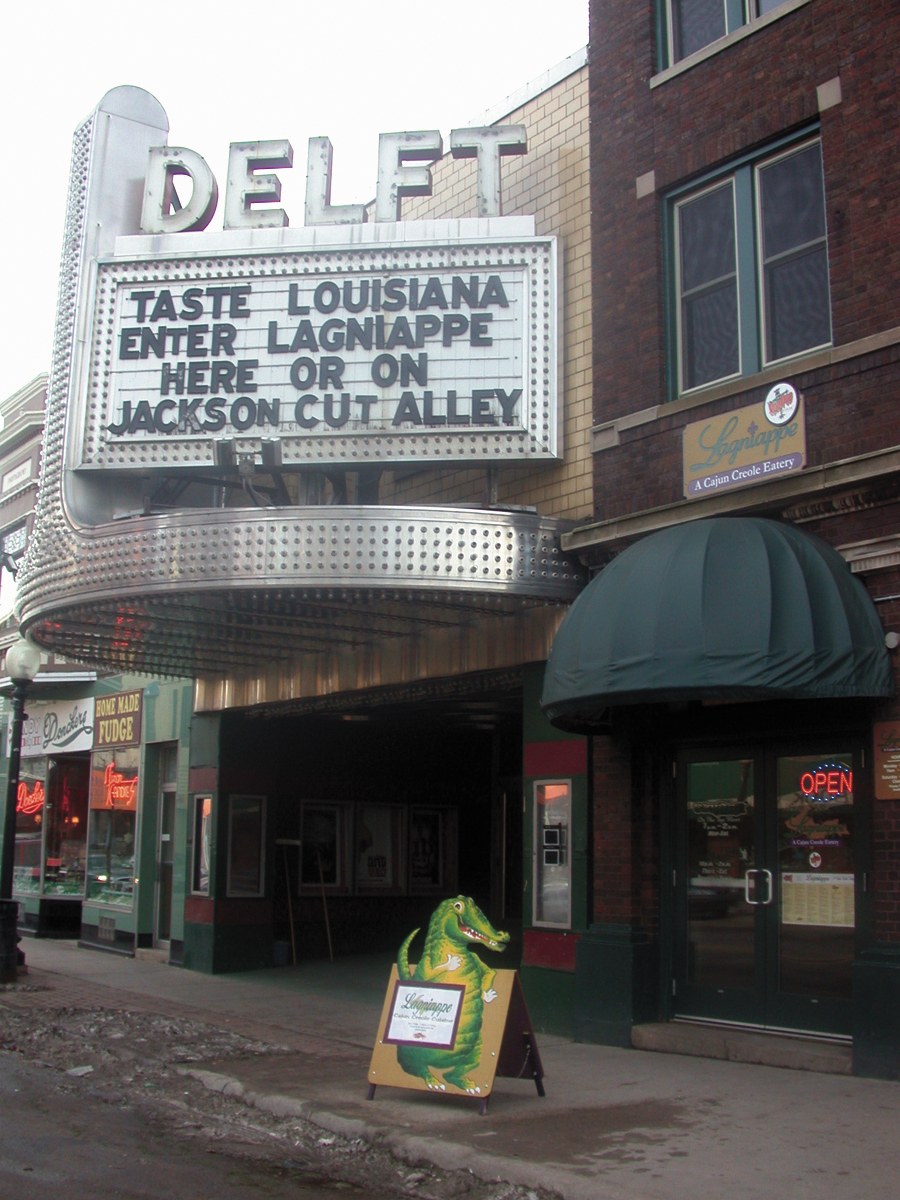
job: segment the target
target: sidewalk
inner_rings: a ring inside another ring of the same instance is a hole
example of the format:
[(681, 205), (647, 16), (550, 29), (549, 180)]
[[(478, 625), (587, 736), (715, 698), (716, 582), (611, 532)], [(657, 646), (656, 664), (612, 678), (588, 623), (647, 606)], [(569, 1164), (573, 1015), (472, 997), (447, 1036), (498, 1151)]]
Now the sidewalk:
[(297, 967), (235, 975), (206, 976), (166, 965), (151, 956), (132, 959), (79, 948), (73, 943), (27, 939), (28, 974), (23, 982), (52, 987), (62, 1004), (115, 1006), (188, 1016), (286, 1046), (284, 1054), (225, 1063), (202, 1074), (209, 1087), (228, 1088), (269, 1111), (300, 1115), (329, 1131), (386, 1143), (404, 1158), (552, 1191), (569, 1200), (676, 1200), (727, 1193), (729, 1200), (767, 1200), (772, 1196), (812, 1197), (827, 1193), (830, 1200), (866, 1200), (893, 1192), (900, 1167), (900, 1087), (897, 1083), (575, 1043), (538, 1033), (547, 1096), (539, 1098), (532, 1081), (497, 1078), (486, 1116), (479, 1116), (476, 1102), (401, 1089), (380, 1088), (367, 1100), (367, 1073), (391, 965), (385, 956), (303, 964)]

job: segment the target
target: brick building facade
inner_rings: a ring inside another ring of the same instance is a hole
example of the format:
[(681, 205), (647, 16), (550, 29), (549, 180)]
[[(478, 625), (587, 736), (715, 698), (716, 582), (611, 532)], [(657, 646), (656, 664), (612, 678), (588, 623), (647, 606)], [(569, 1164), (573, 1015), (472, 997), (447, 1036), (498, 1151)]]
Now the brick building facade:
[[(635, 1024), (675, 1019), (716, 1021), (851, 1040), (856, 1071), (896, 1077), (900, 1068), (900, 927), (898, 923), (897, 658), (894, 633), (900, 626), (900, 505), (898, 269), (897, 39), (900, 15), (891, 2), (856, 5), (820, 0), (728, 6), (593, 1), (591, 9), (590, 77), (593, 259), (594, 519), (563, 540), (600, 574), (576, 603), (594, 605), (578, 635), (558, 635), (543, 699), (560, 726), (593, 733), (593, 905), (590, 929), (577, 950), (575, 1025), (582, 1036), (629, 1044)], [(831, 558), (835, 550), (864, 594), (852, 654), (864, 644), (877, 680), (860, 667), (855, 678), (814, 678), (824, 647), (794, 627), (790, 647), (755, 643), (757, 623), (775, 631), (781, 612), (808, 602), (777, 563), (764, 589), (742, 553), (750, 529)], [(793, 452), (769, 455), (764, 404), (797, 404)], [(854, 795), (810, 791), (810, 773), (846, 750), (853, 767)], [(621, 646), (594, 653), (597, 627), (618, 619), (637, 649), (630, 660)], [(730, 654), (728, 621), (710, 606), (733, 608), (731, 641), (746, 648), (712, 684), (706, 672)], [(687, 555), (697, 553), (705, 597), (695, 600)], [(639, 579), (663, 580), (657, 598), (627, 591)], [(705, 539), (723, 531), (734, 561)], [(622, 556), (614, 595), (603, 571)], [(764, 676), (774, 657), (785, 652), (777, 682)], [(843, 896), (849, 911), (824, 910), (823, 900)], [(695, 645), (687, 627), (704, 601)], [(656, 568), (666, 554), (674, 556), (671, 573)], [(595, 669), (598, 681), (571, 682)]]

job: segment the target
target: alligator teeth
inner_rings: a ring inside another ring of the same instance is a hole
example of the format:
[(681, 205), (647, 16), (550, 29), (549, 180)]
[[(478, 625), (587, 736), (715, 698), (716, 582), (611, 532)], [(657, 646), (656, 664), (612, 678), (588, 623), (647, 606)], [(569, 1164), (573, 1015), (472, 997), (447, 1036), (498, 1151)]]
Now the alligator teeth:
[(476, 940), (485, 943), (489, 946), (495, 948), (500, 948), (501, 943), (497, 940), (484, 934), (473, 928), (466, 925), (458, 920), (459, 931), (465, 936), (472, 940)]

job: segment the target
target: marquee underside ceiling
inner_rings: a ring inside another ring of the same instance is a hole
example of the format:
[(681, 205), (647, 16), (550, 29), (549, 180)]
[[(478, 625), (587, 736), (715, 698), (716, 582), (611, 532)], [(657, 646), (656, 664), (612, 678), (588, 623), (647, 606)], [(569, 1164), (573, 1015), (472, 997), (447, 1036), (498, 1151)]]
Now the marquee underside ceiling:
[(533, 609), (547, 607), (544, 601), (513, 596), (476, 595), (421, 589), (388, 592), (355, 588), (342, 591), (332, 588), (299, 592), (230, 589), (200, 593), (123, 598), (66, 607), (35, 623), (28, 632), (33, 641), (69, 659), (102, 669), (190, 677), (250, 672), (306, 658), (349, 655), (364, 663), (368, 656), (384, 656), (386, 649), (426, 638), (462, 640), (473, 627), (501, 619), (514, 619)]

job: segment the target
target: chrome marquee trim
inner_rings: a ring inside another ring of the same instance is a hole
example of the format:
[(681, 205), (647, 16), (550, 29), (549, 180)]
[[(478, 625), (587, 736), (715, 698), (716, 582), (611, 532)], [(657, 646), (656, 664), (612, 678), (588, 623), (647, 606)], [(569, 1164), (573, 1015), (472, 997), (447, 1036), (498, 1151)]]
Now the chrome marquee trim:
[(583, 572), (564, 558), (559, 548), (560, 523), (531, 514), (459, 509), (416, 509), (400, 507), (311, 507), (280, 510), (206, 510), (163, 517), (136, 518), (88, 530), (67, 529), (60, 512), (51, 532), (44, 523), (38, 540), (48, 556), (32, 553), (32, 574), (23, 584), (20, 604), (26, 631), (38, 644), (83, 661), (125, 670), (191, 675), (225, 671), (336, 647), (362, 647), (494, 617), (570, 602), (585, 584)]

